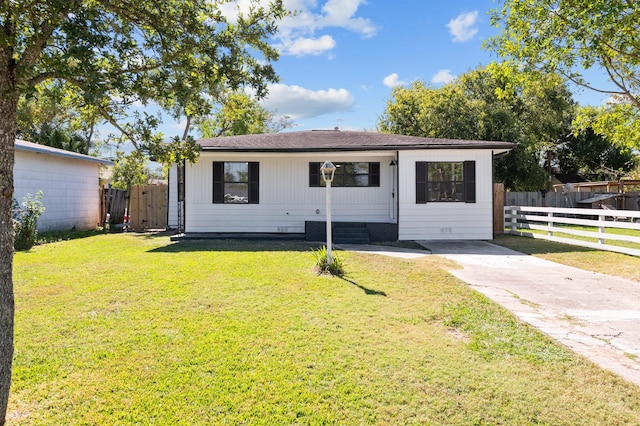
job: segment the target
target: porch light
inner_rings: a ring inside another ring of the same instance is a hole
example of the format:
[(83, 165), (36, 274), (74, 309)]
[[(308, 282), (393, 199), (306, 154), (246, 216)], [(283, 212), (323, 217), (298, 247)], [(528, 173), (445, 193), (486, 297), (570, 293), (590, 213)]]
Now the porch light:
[(326, 243), (327, 251), (327, 260), (330, 266), (332, 262), (332, 254), (331, 247), (332, 237), (331, 214), (331, 183), (334, 177), (336, 166), (329, 161), (325, 161), (321, 166), (320, 169), (323, 178), (326, 184), (326, 229), (327, 245)]

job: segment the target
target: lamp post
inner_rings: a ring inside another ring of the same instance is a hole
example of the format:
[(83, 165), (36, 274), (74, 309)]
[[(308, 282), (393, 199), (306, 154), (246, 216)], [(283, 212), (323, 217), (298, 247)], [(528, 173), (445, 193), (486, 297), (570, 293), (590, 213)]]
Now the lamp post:
[(331, 183), (333, 179), (336, 168), (334, 164), (329, 161), (325, 161), (321, 166), (320, 169), (323, 178), (326, 184), (326, 225), (327, 247), (327, 260), (330, 265), (332, 261), (331, 244), (332, 240), (331, 213)]

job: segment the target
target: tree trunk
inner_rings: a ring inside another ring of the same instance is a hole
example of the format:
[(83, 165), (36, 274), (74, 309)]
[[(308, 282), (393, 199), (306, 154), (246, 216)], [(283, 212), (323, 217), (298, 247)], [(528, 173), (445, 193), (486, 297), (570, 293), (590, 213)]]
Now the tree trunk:
[(12, 274), (14, 235), (12, 217), (12, 207), (14, 186), (13, 177), (13, 170), (15, 154), (16, 114), (18, 99), (14, 86), (13, 72), (15, 68), (12, 59), (0, 60), (0, 425), (4, 425), (7, 411), (8, 400), (11, 381), (14, 331), (14, 300)]

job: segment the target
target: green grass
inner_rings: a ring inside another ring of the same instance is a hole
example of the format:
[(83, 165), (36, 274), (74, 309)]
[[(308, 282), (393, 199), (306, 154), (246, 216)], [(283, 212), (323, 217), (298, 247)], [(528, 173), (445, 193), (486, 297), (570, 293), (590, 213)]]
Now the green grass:
[[(594, 243), (598, 243), (600, 238), (575, 235), (560, 231), (554, 231), (552, 236)], [(640, 249), (640, 244), (632, 242), (616, 240), (605, 235), (605, 244), (614, 246), (630, 248), (636, 249)], [(558, 228), (564, 228), (576, 231), (586, 231), (596, 233), (598, 233), (599, 227), (577, 225), (561, 224), (557, 223), (553, 225)], [(640, 237), (640, 231), (631, 229), (613, 228), (606, 228), (606, 233), (609, 234), (631, 236), (636, 237)], [(521, 232), (544, 235), (548, 235), (547, 231), (522, 228), (516, 229)], [(510, 228), (505, 228), (505, 232), (510, 232)]]
[(407, 260), (341, 251), (347, 273), (345, 279), (315, 273), (311, 247), (305, 243), (216, 241), (170, 243), (167, 237), (138, 234), (106, 234), (38, 246), (15, 255), (16, 330), (14, 370), (8, 425), (252, 424), (551, 424), (638, 424), (640, 420), (640, 389), (568, 352), (445, 272), (443, 259), (436, 256)]
[(628, 278), (640, 282), (640, 258), (624, 254), (599, 250), (527, 237), (504, 235), (496, 238), (493, 242), (511, 249), (559, 263), (591, 271)]

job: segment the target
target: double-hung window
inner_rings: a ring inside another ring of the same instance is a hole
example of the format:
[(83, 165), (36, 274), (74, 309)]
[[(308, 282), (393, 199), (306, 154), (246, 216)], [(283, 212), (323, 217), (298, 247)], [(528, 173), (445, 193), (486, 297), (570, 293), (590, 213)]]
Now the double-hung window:
[(416, 203), (439, 202), (455, 202), (476, 203), (475, 165), (475, 161), (465, 161), (463, 162), (416, 162)]
[(213, 203), (238, 204), (255, 204), (259, 203), (259, 162), (213, 162)]
[[(380, 187), (380, 162), (335, 162), (336, 169), (332, 183), (332, 187)], [(318, 187), (325, 186), (325, 182), (320, 171), (321, 162), (311, 162), (309, 165), (309, 187)]]

